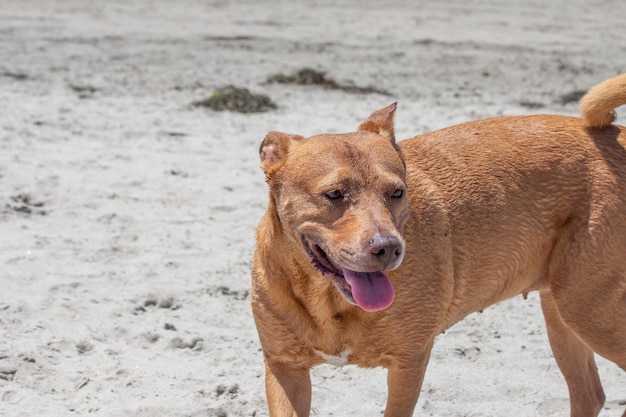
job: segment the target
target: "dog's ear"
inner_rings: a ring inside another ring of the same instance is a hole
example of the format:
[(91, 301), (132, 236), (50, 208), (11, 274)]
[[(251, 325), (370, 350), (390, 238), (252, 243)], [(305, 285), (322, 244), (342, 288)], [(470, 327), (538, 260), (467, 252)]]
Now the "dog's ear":
[(372, 132), (387, 138), (395, 143), (394, 124), (393, 120), (395, 112), (397, 106), (397, 102), (374, 112), (360, 125), (358, 130)]
[(294, 142), (304, 138), (301, 136), (272, 131), (266, 135), (260, 147), (260, 164), (267, 177), (283, 164), (286, 158), (290, 148)]

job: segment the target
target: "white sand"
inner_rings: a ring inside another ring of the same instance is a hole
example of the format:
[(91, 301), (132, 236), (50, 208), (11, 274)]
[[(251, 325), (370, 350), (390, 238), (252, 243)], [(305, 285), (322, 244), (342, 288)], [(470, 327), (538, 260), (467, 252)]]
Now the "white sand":
[[(626, 3), (622, 0), (586, 1), (370, 1), (165, 1), (3, 0), (0, 6), (0, 416), (267, 416), (261, 355), (249, 308), (249, 271), (255, 226), (266, 205), (267, 193), (257, 156), (258, 144), (269, 129), (305, 134), (353, 130), (372, 111), (398, 100), (397, 135), (401, 138), (466, 120), (497, 115), (539, 112), (577, 114), (575, 103), (561, 104), (560, 97), (626, 71)], [(567, 388), (551, 356), (536, 295), (525, 301), (520, 297), (470, 317), (438, 339), (415, 416), (567, 416)], [(385, 371), (324, 366), (314, 371), (313, 416), (381, 416), (386, 396)], [(272, 96), (280, 108), (264, 114), (244, 115), (193, 108), (188, 104), (229, 83)], [(339, 82), (387, 89), (392, 95), (360, 95), (320, 88), (265, 84), (267, 77), (279, 73), (288, 74), (308, 65), (323, 71)], [(608, 399), (602, 417), (620, 416), (626, 406), (626, 375), (613, 364), (598, 361)]]

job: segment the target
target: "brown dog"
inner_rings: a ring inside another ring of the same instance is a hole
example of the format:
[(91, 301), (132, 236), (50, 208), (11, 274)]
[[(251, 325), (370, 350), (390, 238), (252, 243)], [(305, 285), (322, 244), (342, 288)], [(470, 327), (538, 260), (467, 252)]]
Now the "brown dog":
[(465, 123), (395, 143), (393, 123), (395, 104), (373, 113), (354, 133), (322, 134), (307, 138), (275, 132), (268, 133), (260, 148), (261, 164), (270, 188), (269, 206), (258, 228), (252, 276), (252, 307), (266, 363), (266, 389), (271, 417), (308, 416), (311, 402), (310, 368), (324, 362), (388, 368), (388, 398), (384, 417), (407, 417), (413, 414), (434, 338), (465, 316), (516, 294), (539, 290), (552, 350), (570, 390), (572, 417), (597, 416), (605, 400), (592, 353), (596, 352), (626, 369), (626, 133), (626, 128), (612, 124), (615, 107), (626, 103), (626, 73), (592, 88), (580, 103), (583, 119), (551, 115), (496, 118)]

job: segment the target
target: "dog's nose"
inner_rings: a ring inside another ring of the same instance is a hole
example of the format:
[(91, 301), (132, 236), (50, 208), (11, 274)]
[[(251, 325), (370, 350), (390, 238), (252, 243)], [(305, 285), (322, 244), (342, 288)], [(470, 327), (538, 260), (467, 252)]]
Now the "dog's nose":
[(396, 236), (388, 235), (376, 235), (370, 242), (370, 253), (385, 267), (394, 264), (403, 254), (403, 246), (400, 240)]

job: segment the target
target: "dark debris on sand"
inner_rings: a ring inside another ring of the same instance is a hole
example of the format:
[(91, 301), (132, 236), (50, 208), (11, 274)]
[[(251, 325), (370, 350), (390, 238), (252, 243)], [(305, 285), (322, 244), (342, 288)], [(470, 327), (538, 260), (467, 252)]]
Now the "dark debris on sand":
[(230, 111), (242, 113), (255, 113), (268, 111), (277, 107), (275, 103), (266, 95), (251, 93), (247, 88), (239, 88), (232, 86), (228, 86), (217, 90), (207, 98), (202, 100), (196, 101), (192, 103), (193, 106), (202, 107), (206, 107), (218, 111)]
[(364, 94), (368, 94), (372, 93), (386, 95), (391, 95), (391, 94), (383, 90), (371, 86), (365, 87), (361, 87), (350, 84), (340, 84), (331, 78), (327, 77), (325, 72), (320, 71), (310, 68), (302, 68), (292, 75), (287, 75), (279, 74), (271, 76), (267, 79), (267, 83), (275, 83), (297, 85), (312, 85), (321, 86), (327, 88), (340, 90), (351, 93)]

